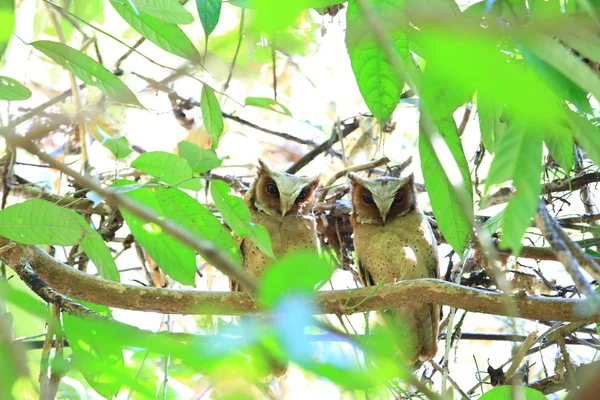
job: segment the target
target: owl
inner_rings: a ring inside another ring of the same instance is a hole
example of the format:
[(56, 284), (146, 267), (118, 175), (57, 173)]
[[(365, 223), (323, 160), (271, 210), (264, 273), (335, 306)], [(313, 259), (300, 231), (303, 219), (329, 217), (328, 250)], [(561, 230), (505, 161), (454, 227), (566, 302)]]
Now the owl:
[[(353, 173), (349, 173), (353, 211), (351, 218), (354, 235), (353, 240), (361, 278), (365, 286), (422, 278), (439, 278), (439, 271), (436, 241), (431, 228), (425, 216), (416, 206), (416, 194), (413, 175), (403, 178), (381, 177), (374, 179), (365, 179)], [(402, 357), (411, 364), (419, 360), (428, 360), (433, 358), (437, 351), (437, 339), (439, 327), (439, 306), (435, 304), (415, 303), (408, 304), (386, 311), (382, 318), (385, 324), (404, 334), (403, 338), (408, 338), (401, 348)]]
[[(297, 176), (273, 170), (265, 161), (259, 160), (258, 174), (243, 198), (250, 209), (252, 222), (263, 225), (268, 232), (272, 242), (273, 253), (278, 258), (293, 250), (319, 250), (316, 229), (316, 221), (312, 211), (315, 193), (320, 181), (319, 177)], [(243, 267), (252, 277), (257, 278), (262, 274), (273, 260), (262, 252), (258, 248), (249, 238), (237, 238), (241, 249)], [(284, 375), (287, 370), (286, 366), (278, 364), (275, 360), (270, 360), (272, 367), (272, 376), (277, 377)], [(233, 279), (230, 283), (232, 292), (243, 290)]]
[[(320, 181), (319, 177), (313, 177), (297, 176), (281, 172), (274, 171), (265, 161), (259, 160), (258, 174), (243, 198), (250, 209), (252, 222), (263, 225), (270, 235), (274, 255), (279, 258), (291, 250), (318, 250), (318, 244), (316, 232), (316, 223), (312, 210), (316, 190)], [(273, 260), (258, 249), (251, 239), (243, 238), (240, 242), (240, 247), (244, 268), (253, 277), (258, 278)], [(231, 290), (236, 291), (241, 290), (235, 282), (231, 282)]]

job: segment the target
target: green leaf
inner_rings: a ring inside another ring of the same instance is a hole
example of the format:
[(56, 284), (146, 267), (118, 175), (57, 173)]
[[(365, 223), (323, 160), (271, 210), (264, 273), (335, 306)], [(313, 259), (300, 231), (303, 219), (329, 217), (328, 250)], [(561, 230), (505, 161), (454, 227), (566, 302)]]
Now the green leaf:
[(506, 129), (506, 119), (504, 115), (504, 106), (502, 102), (498, 101), (492, 97), (485, 94), (485, 92), (479, 91), (477, 95), (477, 110), (481, 134), (481, 138), (485, 147), (490, 154), (494, 153), (497, 142)]
[(238, 236), (250, 238), (261, 252), (272, 258), (276, 258), (273, 253), (271, 240), (266, 230), (262, 225), (253, 223), (251, 220), (250, 210), (242, 198), (228, 194), (232, 190), (225, 182), (217, 180), (212, 180), (210, 186), (211, 195), (216, 206), (225, 221)]
[(192, 169), (184, 158), (171, 153), (160, 151), (147, 152), (142, 154), (131, 163), (131, 167), (135, 168), (152, 176), (158, 177), (161, 181), (171, 185), (175, 185), (178, 187), (195, 191), (199, 191), (202, 186), (199, 178), (193, 178), (193, 173)]
[(511, 179), (517, 192), (508, 204), (505, 210), (502, 226), (502, 239), (499, 247), (512, 250), (514, 254), (518, 255), (522, 246), (521, 241), (527, 229), (531, 224), (531, 220), (535, 213), (539, 199), (539, 195), (541, 191), (541, 183), (540, 179), (543, 168), (542, 162), (542, 135), (535, 130), (527, 130), (524, 125), (514, 124), (502, 137), (498, 144), (486, 181), (485, 193), (487, 194), (490, 186)]
[(95, 229), (93, 229), (83, 217), (73, 212), (82, 227), (86, 231), (86, 235), (80, 243), (81, 247), (96, 267), (100, 276), (105, 279), (120, 282), (120, 275), (114, 259), (103, 238)]
[[(540, 76), (547, 86), (553, 90), (558, 96), (570, 102), (580, 110), (588, 114), (594, 114), (587, 98), (587, 94), (583, 89), (579, 87), (554, 67), (531, 52), (524, 46), (518, 46), (524, 59), (530, 67), (534, 71)], [(577, 63), (581, 63), (578, 59)], [(564, 49), (566, 54), (567, 49)]]
[[(463, 214), (454, 188), (446, 176), (443, 165), (439, 163), (433, 148), (425, 133), (421, 132), (419, 138), (419, 150), (423, 175), (434, 215), (444, 237), (457, 254), (463, 254), (470, 239), (472, 230), (470, 222)], [(464, 184), (463, 190), (465, 198), (470, 200), (469, 208), (473, 209), (471, 183), (468, 166), (456, 127), (451, 117), (445, 121), (438, 124), (437, 129), (449, 148), (461, 172)]]
[(544, 132), (544, 140), (549, 152), (552, 157), (561, 167), (567, 173), (571, 170), (575, 162), (573, 137), (570, 131), (565, 127), (558, 125), (551, 129)]
[(286, 115), (291, 117), (292, 115), (288, 108), (273, 99), (261, 97), (247, 97), (245, 100), (245, 106), (252, 106), (261, 108), (277, 112), (281, 114)]
[[(79, 318), (64, 312), (63, 319), (64, 331), (74, 356), (74, 366), (78, 368), (90, 386), (99, 394), (107, 399), (116, 397), (121, 387), (121, 380), (111, 372), (116, 369), (125, 372), (122, 348), (102, 329), (103, 325), (95, 323), (91, 320)], [(103, 315), (110, 317), (110, 310), (105, 306), (83, 303), (86, 307), (91, 308)]]
[(576, 49), (580, 54), (589, 59), (598, 62), (600, 61), (600, 39), (596, 34), (596, 33), (588, 29), (584, 23), (582, 26), (576, 27), (570, 27), (559, 33), (559, 37), (571, 48)]
[(66, 246), (78, 244), (85, 234), (85, 230), (80, 224), (74, 212), (47, 201), (38, 199), (34, 199), (10, 206), (0, 212), (0, 235), (16, 242), (31, 245), (49, 245)]
[(5, 0), (0, 3), (0, 61), (2, 57), (14, 30), (15, 22), (14, 1), (10, 0)]
[[(520, 386), (498, 386), (486, 392), (486, 393), (478, 399), (480, 400), (512, 400), (518, 398), (525, 400), (546, 400), (546, 397), (540, 392), (534, 389), (526, 387)], [(520, 396), (513, 397), (513, 391), (520, 392)]]
[[(368, 108), (381, 125), (385, 123), (391, 116), (400, 100), (401, 92), (404, 85), (388, 58), (383, 47), (379, 45), (377, 38), (366, 22), (360, 6), (357, 0), (350, 0), (348, 4), (347, 17), (346, 44), (352, 67), (360, 92)], [(382, 0), (369, 0), (364, 2), (379, 21), (386, 25), (387, 38), (399, 58), (408, 59), (408, 40), (403, 30), (397, 27), (398, 23), (390, 22), (390, 17), (399, 19), (404, 7), (404, 1)]]
[(93, 233), (89, 232), (80, 243), (80, 246), (96, 267), (100, 276), (105, 279), (117, 282), (120, 282), (120, 275), (112, 255), (105, 242), (99, 233), (92, 229)]
[(161, 20), (141, 11), (137, 13), (129, 4), (119, 2), (119, 0), (111, 0), (112, 6), (131, 27), (147, 39), (159, 47), (168, 52), (196, 63), (200, 63), (201, 59), (200, 55), (187, 35), (175, 24)]
[[(145, 221), (124, 210), (121, 210), (123, 216), (133, 235), (162, 270), (173, 279), (185, 285), (193, 286), (195, 283), (196, 259), (194, 251), (163, 232), (159, 226)], [(141, 188), (128, 193), (127, 196), (139, 202), (166, 217), (157, 198), (155, 191), (149, 188)]]
[(600, 165), (600, 129), (592, 124), (590, 121), (573, 112), (569, 113), (569, 122), (575, 138), (581, 147), (585, 150), (587, 155), (596, 165)]
[(232, 262), (236, 264), (241, 264), (241, 256), (238, 245), (228, 231), (210, 211), (196, 200), (187, 194), (175, 188), (166, 189), (164, 188), (156, 188), (156, 197), (161, 208), (166, 215), (184, 226), (196, 234), (199, 238), (209, 241), (219, 249), (224, 251)]
[(204, 30), (205, 34), (206, 40), (208, 40), (209, 35), (213, 32), (218, 22), (220, 17), (221, 7), (222, 0), (196, 0), (196, 4), (200, 20)]
[(211, 138), (211, 146), (214, 150), (218, 145), (218, 141), (223, 132), (224, 126), (223, 119), (219, 103), (212, 88), (205, 84), (204, 83), (201, 94), (201, 112), (204, 125)]
[(422, 77), (420, 97), (422, 103), (431, 119), (436, 122), (444, 120), (447, 116), (452, 114), (458, 107), (466, 103), (473, 96), (474, 88), (466, 79), (462, 81), (458, 81), (452, 76), (446, 73), (447, 66), (443, 63), (436, 61), (429, 62)]
[(187, 160), (188, 163), (194, 172), (199, 173), (204, 173), (222, 165), (222, 159), (217, 156), (214, 151), (202, 148), (195, 144), (187, 141), (183, 141), (178, 144), (178, 150), (179, 156)]
[[(597, 100), (600, 100), (600, 81), (595, 73), (585, 64), (574, 55), (569, 49), (550, 38), (539, 36), (538, 37), (527, 39), (525, 43), (529, 49), (541, 59), (553, 67), (571, 81), (586, 92), (590, 92)], [(588, 112), (585, 104), (578, 104), (572, 101), (578, 101), (580, 97), (576, 97), (572, 100), (568, 99), (570, 101), (582, 111)], [(571, 89), (570, 93), (573, 93)]]
[(13, 101), (21, 100), (25, 100), (30, 98), (32, 94), (30, 90), (25, 86), (20, 83), (16, 80), (12, 78), (4, 76), (0, 76), (0, 100)]
[(185, 9), (181, 3), (177, 0), (131, 0), (139, 12), (145, 13), (160, 20), (175, 24), (191, 24), (194, 20), (193, 15)]
[[(322, 284), (328, 281), (331, 277), (333, 272), (330, 263), (316, 253), (308, 252), (297, 252), (299, 253), (289, 254), (271, 265), (263, 274), (258, 285), (258, 295), (259, 299), (264, 306), (271, 307), (277, 303), (284, 297), (288, 295), (303, 295), (313, 293)], [(310, 265), (310, 269), (305, 267)]]
[(142, 107), (135, 95), (123, 82), (107, 69), (87, 55), (61, 43), (49, 41), (37, 41), (30, 44), (35, 48), (43, 53), (64, 68), (70, 71), (88, 85), (95, 86), (108, 96), (115, 100), (123, 103)]
[(500, 210), (498, 213), (491, 217), (484, 223), (483, 227), (487, 229), (490, 236), (496, 233), (502, 224), (504, 216), (505, 210), (505, 209)]
[(97, 131), (102, 138), (102, 144), (114, 155), (116, 159), (121, 159), (126, 157), (134, 151), (130, 146), (128, 140), (124, 137), (120, 137), (114, 138), (109, 136), (97, 125)]
[(528, 3), (531, 17), (537, 21), (539, 19), (543, 21), (544, 18), (549, 18), (556, 17), (560, 16), (560, 0), (528, 0)]

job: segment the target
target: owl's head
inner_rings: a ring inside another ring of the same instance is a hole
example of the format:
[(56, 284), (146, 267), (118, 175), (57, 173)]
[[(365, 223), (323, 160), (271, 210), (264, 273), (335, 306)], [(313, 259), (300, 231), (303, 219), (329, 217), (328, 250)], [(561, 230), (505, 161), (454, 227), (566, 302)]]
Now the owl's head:
[(259, 159), (259, 163), (257, 176), (248, 193), (250, 202), (253, 207), (258, 210), (274, 217), (282, 217), (288, 215), (301, 214), (305, 214), (309, 213), (315, 196), (315, 192), (320, 182), (320, 177), (315, 177), (297, 176), (283, 172), (274, 171), (265, 161)]
[(414, 183), (414, 177), (412, 174), (405, 178), (383, 177), (372, 179), (363, 178), (353, 172), (348, 174), (351, 185), (352, 203), (354, 215), (358, 223), (380, 224), (384, 224), (396, 217), (405, 215), (416, 208), (416, 193)]

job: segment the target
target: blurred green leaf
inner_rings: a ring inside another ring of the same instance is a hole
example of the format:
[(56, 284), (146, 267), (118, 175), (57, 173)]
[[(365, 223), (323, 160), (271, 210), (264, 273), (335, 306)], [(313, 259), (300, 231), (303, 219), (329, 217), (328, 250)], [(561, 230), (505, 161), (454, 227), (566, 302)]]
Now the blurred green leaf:
[[(139, 242), (150, 256), (165, 273), (175, 280), (185, 285), (193, 286), (195, 283), (196, 259), (194, 251), (173, 238), (169, 235), (163, 233), (161, 228), (155, 224), (145, 221), (122, 209), (121, 211), (126, 222), (130, 229), (132, 234)], [(157, 212), (161, 215), (166, 216), (157, 198), (155, 190), (146, 187), (137, 189), (131, 192), (127, 193), (127, 197), (137, 201)]]
[(128, 140), (124, 137), (118, 137), (114, 138), (108, 135), (98, 126), (96, 125), (97, 131), (102, 138), (101, 143), (114, 155), (116, 159), (121, 159), (126, 157), (134, 151), (130, 146)]
[(184, 158), (171, 153), (160, 151), (147, 152), (142, 154), (131, 163), (131, 167), (135, 168), (152, 176), (158, 177), (161, 181), (171, 185), (175, 185), (178, 187), (195, 191), (199, 191), (202, 187), (200, 179), (193, 177), (193, 173), (192, 169)]
[[(386, 52), (369, 26), (357, 0), (349, 0), (347, 14), (346, 44), (353, 71), (361, 94), (368, 108), (381, 125), (385, 123), (391, 116), (400, 100), (401, 92), (404, 85), (388, 58)], [(404, 5), (404, 1), (383, 0), (369, 0), (364, 2), (371, 10), (375, 17), (385, 25), (388, 32), (388, 39), (398, 57), (406, 60), (408, 56), (408, 40), (403, 30), (399, 28), (399, 22), (390, 23), (391, 18), (396, 17), (400, 20)]]
[[(524, 42), (528, 49), (541, 59), (553, 67), (581, 89), (592, 94), (598, 100), (600, 100), (600, 81), (595, 73), (585, 64), (580, 60), (567, 48), (563, 45), (550, 38), (541, 36), (527, 38)], [(578, 104), (573, 101), (580, 101), (580, 94), (573, 99), (567, 99), (582, 111), (592, 114), (589, 104)], [(570, 94), (574, 93), (574, 89), (568, 89)]]
[(2, 372), (0, 375), (0, 397), (4, 399), (13, 399), (12, 392), (13, 385), (17, 382), (19, 376), (27, 376), (29, 372), (26, 368), (25, 362), (26, 358), (25, 350), (21, 344), (13, 342), (12, 333), (12, 313), (6, 313), (2, 312), (0, 315), (0, 368)]
[(285, 256), (271, 265), (262, 275), (258, 287), (258, 297), (262, 304), (268, 307), (272, 307), (284, 297), (291, 295), (299, 295), (303, 296), (314, 293), (316, 288), (330, 279), (333, 272), (329, 262), (314, 252), (298, 252)]
[(201, 108), (203, 124), (211, 137), (211, 146), (213, 149), (217, 149), (219, 138), (221, 137), (224, 128), (223, 117), (221, 113), (221, 109), (218, 101), (212, 88), (205, 84), (204, 83), (201, 94)]
[(222, 165), (222, 159), (217, 156), (214, 151), (202, 148), (191, 142), (183, 141), (178, 144), (178, 150), (179, 156), (187, 160), (188, 163), (194, 172), (199, 173), (204, 173)]
[(570, 130), (565, 127), (557, 125), (555, 129), (544, 131), (544, 141), (551, 156), (561, 167), (567, 173), (571, 170), (575, 162), (574, 147), (574, 141)]
[(122, 3), (117, 0), (111, 0), (112, 6), (131, 27), (147, 39), (159, 47), (168, 52), (199, 64), (201, 60), (200, 54), (186, 34), (175, 24), (161, 20), (141, 11), (137, 13), (128, 3)]
[(575, 138), (580, 146), (585, 150), (587, 155), (596, 165), (600, 165), (600, 128), (595, 126), (587, 119), (573, 112), (569, 113), (569, 123)]
[(229, 194), (231, 189), (225, 182), (217, 180), (212, 180), (210, 186), (210, 191), (215, 205), (230, 228), (239, 236), (251, 239), (261, 252), (272, 258), (276, 258), (273, 253), (271, 240), (266, 229), (262, 225), (253, 223), (251, 220), (250, 210), (242, 198)]
[(447, 68), (445, 64), (439, 64), (437, 60), (428, 64), (422, 76), (420, 94), (420, 98), (430, 117), (435, 121), (442, 121), (454, 112), (460, 106), (464, 104), (473, 96), (474, 88), (467, 79), (459, 81), (450, 76), (445, 72)]
[[(469, 220), (464, 217), (458, 198), (451, 183), (446, 176), (443, 165), (439, 163), (434, 150), (426, 134), (422, 132), (419, 137), (419, 152), (421, 160), (421, 166), (432, 209), (444, 237), (447, 241), (458, 254), (463, 254), (471, 237), (472, 228)], [(449, 148), (462, 174), (464, 197), (470, 200), (469, 209), (472, 210), (472, 186), (468, 166), (457, 129), (451, 116), (445, 121), (437, 124), (437, 129)]]
[(540, 392), (531, 388), (520, 386), (498, 386), (493, 388), (482, 395), (478, 400), (512, 400), (517, 397), (512, 397), (515, 390), (518, 394), (518, 399), (519, 398), (525, 400), (546, 400), (546, 397)]
[[(63, 318), (64, 331), (74, 355), (74, 366), (78, 368), (92, 388), (103, 397), (110, 398), (117, 396), (121, 386), (121, 380), (109, 371), (118, 370), (124, 370), (124, 365), (122, 349), (114, 339), (109, 336), (111, 332), (106, 332), (101, 324), (64, 313)], [(103, 315), (111, 317), (109, 307), (86, 303), (84, 305)]]
[(104, 20), (104, 0), (87, 0), (85, 1), (73, 1), (72, 6), (74, 14), (75, 14), (88, 22), (96, 21), (102, 23)]
[(156, 188), (156, 196), (159, 204), (166, 215), (171, 218), (180, 223), (194, 233), (201, 239), (209, 241), (216, 247), (226, 253), (231, 261), (236, 264), (241, 264), (241, 255), (237, 244), (231, 235), (213, 214), (196, 200), (187, 194), (175, 188), (166, 189), (164, 188)]
[(3, 299), (11, 305), (17, 307), (30, 314), (44, 321), (51, 319), (52, 317), (48, 310), (46, 303), (34, 295), (29, 288), (25, 287), (24, 291), (20, 289), (15, 285), (15, 281), (19, 282), (20, 285), (25, 286), (23, 282), (18, 279), (11, 279), (10, 284), (3, 280), (0, 283), (0, 299)]
[(505, 210), (502, 226), (502, 239), (500, 245), (503, 249), (511, 249), (515, 255), (519, 254), (522, 246), (521, 241), (527, 229), (531, 224), (531, 220), (535, 213), (541, 191), (541, 174), (543, 170), (542, 159), (542, 136), (536, 128), (527, 129), (532, 125), (516, 124), (508, 128), (499, 142), (486, 181), (485, 193), (488, 193), (490, 186), (511, 179), (517, 192), (509, 202)]
[(95, 86), (108, 96), (115, 100), (123, 103), (141, 107), (141, 105), (133, 92), (118, 78), (110, 71), (87, 55), (61, 43), (49, 41), (38, 41), (30, 43), (34, 48), (43, 53), (64, 68), (70, 71), (88, 85)]
[(519, 47), (524, 59), (527, 63), (559, 97), (568, 101), (574, 105), (579, 110), (592, 115), (593, 111), (586, 96), (586, 92), (570, 80), (565, 77), (562, 73), (548, 63), (541, 59), (531, 52), (524, 46)]
[(175, 24), (191, 24), (194, 20), (193, 15), (185, 9), (181, 3), (177, 0), (131, 0), (140, 13), (145, 13), (160, 20)]
[(30, 98), (32, 94), (30, 90), (25, 86), (20, 83), (16, 80), (9, 77), (4, 76), (0, 76), (0, 100), (13, 101), (21, 100), (25, 100)]
[(276, 112), (281, 114), (286, 115), (291, 117), (292, 115), (288, 108), (273, 99), (260, 97), (247, 97), (245, 100), (245, 106), (252, 106), (261, 108)]
[(0, 62), (2, 59), (2, 57), (12, 35), (14, 29), (15, 23), (14, 0), (1, 0), (0, 3)]
[(537, 21), (539, 17), (541, 19), (545, 18), (554, 17), (560, 15), (560, 9), (561, 7), (560, 0), (528, 0), (529, 9), (532, 20)]
[(85, 230), (80, 224), (75, 213), (69, 209), (64, 209), (53, 203), (38, 199), (32, 199), (6, 208), (0, 212), (0, 235), (16, 242), (31, 245), (49, 245), (66, 246), (78, 244), (85, 234)]
[(487, 151), (491, 154), (493, 154), (495, 150), (496, 144), (500, 137), (506, 131), (506, 119), (504, 115), (504, 106), (502, 102), (495, 100), (484, 93), (480, 91), (477, 95), (477, 110), (481, 133), (481, 138)]
[(200, 20), (204, 30), (206, 39), (207, 40), (210, 35), (214, 30), (218, 23), (220, 16), (222, 0), (196, 0), (197, 8)]

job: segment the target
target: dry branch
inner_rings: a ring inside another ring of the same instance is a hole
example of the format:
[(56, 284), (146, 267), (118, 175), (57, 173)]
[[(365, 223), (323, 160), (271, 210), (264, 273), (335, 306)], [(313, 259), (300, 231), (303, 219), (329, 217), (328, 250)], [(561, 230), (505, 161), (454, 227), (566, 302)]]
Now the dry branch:
[[(4, 250), (0, 258), (13, 268), (26, 260), (32, 268), (47, 284), (60, 293), (83, 300), (122, 309), (158, 312), (168, 314), (222, 315), (239, 315), (258, 311), (258, 305), (246, 293), (215, 292), (188, 290), (161, 289), (128, 285), (105, 280), (83, 273), (59, 262), (37, 247), (17, 244)], [(316, 309), (322, 314), (350, 314), (364, 311), (385, 309), (411, 302), (437, 303), (475, 312), (507, 316), (506, 301), (515, 306), (518, 317), (539, 320), (580, 321), (585, 319), (579, 312), (587, 301), (578, 299), (527, 297), (483, 291), (433, 279), (424, 279), (384, 285), (374, 295), (371, 288), (348, 290), (324, 291), (319, 293), (314, 301)], [(8, 240), (0, 238), (0, 248), (8, 244)], [(600, 311), (590, 317), (600, 320)]]

